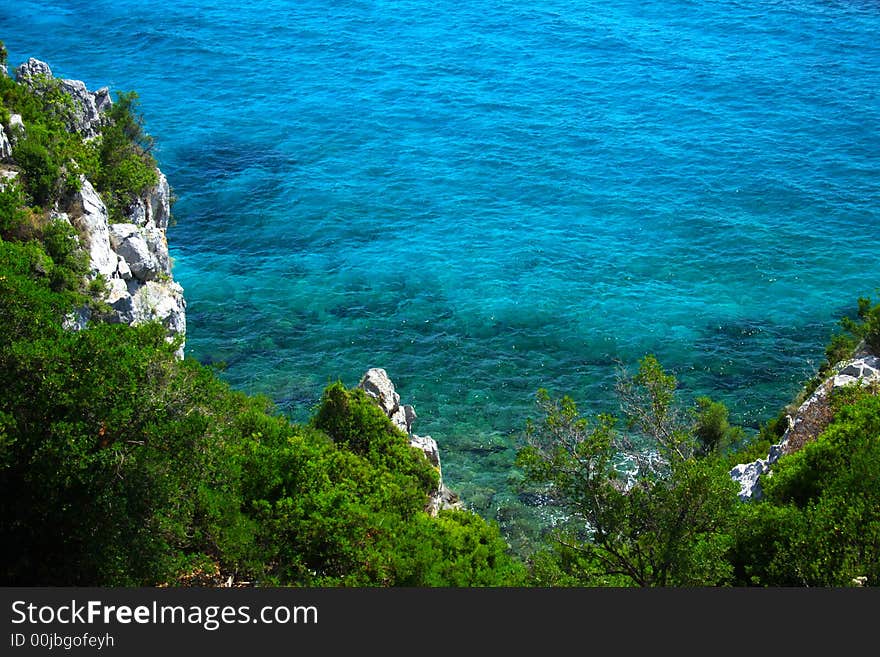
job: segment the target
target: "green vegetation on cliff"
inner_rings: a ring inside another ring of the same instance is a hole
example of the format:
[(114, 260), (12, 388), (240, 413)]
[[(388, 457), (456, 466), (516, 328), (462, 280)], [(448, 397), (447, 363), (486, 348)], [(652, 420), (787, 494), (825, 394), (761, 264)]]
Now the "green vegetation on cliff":
[(92, 324), (81, 332), (63, 328), (64, 316), (88, 301), (88, 259), (69, 224), (51, 218), (52, 204), (84, 175), (95, 184), (112, 213), (118, 215), (157, 180), (142, 122), (133, 114), (135, 95), (121, 95), (106, 116), (99, 137), (86, 141), (68, 129), (70, 99), (52, 78), (25, 86), (0, 77), (0, 119), (9, 134), (11, 114), (22, 114), (25, 130), (16, 135), (9, 169), (18, 176), (0, 185), (0, 418), (0, 583), (7, 585), (108, 585), (215, 584), (229, 579), (261, 585), (328, 586), (498, 586), (524, 583), (525, 567), (511, 558), (497, 527), (466, 511), (445, 510), (435, 517), (425, 512), (439, 474), (363, 391), (329, 385), (312, 422), (300, 426), (279, 415), (267, 400), (232, 391), (213, 371), (191, 360), (179, 361), (162, 325)]
[[(650, 355), (619, 381), (620, 417), (582, 418), (573, 399), (538, 393), (539, 419), (529, 425), (518, 461), (527, 488), (545, 499), (554, 528), (525, 564), (512, 556), (497, 526), (464, 509), (425, 512), (439, 474), (363, 390), (329, 384), (308, 423), (296, 424), (276, 411), (268, 400), (235, 392), (210, 368), (179, 358), (162, 325), (91, 324), (80, 332), (65, 328), (65, 316), (86, 303), (99, 304), (100, 280), (87, 284), (88, 259), (71, 225), (52, 216), (52, 205), (86, 177), (96, 186), (113, 218), (120, 219), (132, 201), (155, 185), (158, 176), (133, 93), (120, 95), (103, 119), (99, 135), (87, 139), (70, 129), (72, 100), (51, 77), (25, 86), (0, 75), (0, 123), (15, 145), (5, 167), (14, 177), (0, 179), (0, 529), (0, 585), (187, 585), (226, 582), (299, 586), (843, 586), (880, 584), (880, 399), (868, 391), (846, 391), (835, 397), (833, 421), (798, 453), (783, 457), (763, 480), (763, 500), (739, 503), (729, 468), (763, 455), (782, 433), (783, 419), (772, 420), (748, 446), (744, 431), (730, 425), (726, 407), (705, 397), (682, 403), (675, 379)], [(828, 347), (829, 364), (850, 354), (860, 340), (876, 351), (880, 343), (880, 306), (860, 299), (857, 318), (842, 322), (847, 332)], [(21, 114), (25, 130), (12, 126), (12, 114)]]
[[(832, 416), (828, 425), (800, 450), (781, 458), (761, 480), (764, 496), (759, 500), (738, 502), (729, 472), (731, 465), (766, 457), (770, 442), (779, 442), (776, 420), (758, 437), (759, 450), (750, 445), (738, 453), (724, 450), (727, 439), (740, 433), (727, 424), (726, 412), (702, 397), (691, 412), (679, 407), (675, 380), (650, 356), (644, 359), (637, 374), (623, 379), (619, 389), (625, 428), (614, 417), (583, 418), (570, 397), (555, 400), (542, 390), (537, 401), (544, 417), (529, 427), (528, 442), (519, 452), (526, 484), (551, 498), (564, 519), (554, 528), (547, 547), (532, 557), (533, 580), (542, 585), (611, 586), (875, 586), (880, 584), (880, 406), (876, 387), (856, 384), (836, 390), (831, 400)], [(858, 336), (868, 335), (880, 308), (860, 300), (860, 321), (843, 321), (844, 326)], [(640, 455), (634, 453), (628, 478), (617, 464), (619, 457), (643, 439)]]

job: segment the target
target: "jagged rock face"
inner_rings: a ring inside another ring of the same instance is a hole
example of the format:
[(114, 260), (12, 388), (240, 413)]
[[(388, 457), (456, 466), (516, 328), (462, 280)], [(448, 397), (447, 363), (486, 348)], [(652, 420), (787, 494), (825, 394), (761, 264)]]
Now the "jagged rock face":
[(184, 335), (186, 330), (185, 307), (185, 300), (182, 287), (174, 281), (163, 282), (149, 281), (142, 285), (134, 284), (129, 280), (128, 285), (133, 301), (134, 319), (132, 323), (136, 324), (156, 320), (161, 321), (172, 335)]
[[(186, 335), (186, 303), (181, 286), (172, 279), (166, 232), (170, 217), (171, 193), (166, 176), (157, 169), (158, 184), (134, 201), (127, 214), (130, 223), (110, 224), (106, 206), (89, 180), (81, 176), (79, 189), (60, 202), (53, 213), (56, 218), (68, 221), (74, 226), (90, 260), (90, 279), (102, 278), (108, 283), (104, 300), (110, 307), (113, 313), (105, 320), (133, 325), (150, 321), (160, 321), (168, 330), (169, 338)], [(87, 139), (98, 135), (103, 123), (103, 114), (112, 105), (107, 87), (90, 93), (83, 82), (76, 80), (61, 80), (61, 86), (73, 99), (74, 111), (68, 128)], [(32, 58), (17, 68), (16, 78), (20, 83), (33, 84), (53, 75), (47, 63)], [(81, 309), (66, 318), (64, 324), (69, 330), (82, 330), (92, 318), (87, 309)], [(15, 114), (9, 122), (13, 129), (9, 141), (13, 141), (20, 130), (26, 129)], [(0, 138), (0, 160), (4, 152), (4, 142)], [(183, 345), (177, 355), (183, 358)]]
[[(70, 127), (84, 137), (89, 138), (97, 136), (100, 132), (102, 124), (102, 115), (96, 102), (96, 95), (88, 91), (82, 80), (61, 80), (61, 86), (74, 99), (74, 110)], [(102, 100), (105, 108), (110, 97)]]
[(400, 430), (409, 435), (412, 434), (412, 423), (416, 416), (414, 407), (400, 404), (400, 396), (395, 390), (393, 384), (384, 369), (374, 368), (367, 371), (360, 381), (360, 387), (364, 389), (367, 394), (375, 398), (383, 410)]
[(400, 404), (400, 396), (395, 390), (394, 386), (384, 369), (378, 368), (372, 368), (365, 373), (360, 382), (359, 385), (367, 394), (375, 398), (382, 409), (389, 417), (395, 413), (398, 409)]
[(429, 436), (419, 436), (412, 433), (412, 422), (417, 418), (414, 407), (400, 404), (400, 397), (386, 371), (381, 368), (372, 368), (365, 373), (359, 383), (359, 387), (376, 400), (378, 405), (394, 424), (410, 437), (410, 445), (422, 451), (427, 459), (438, 471), (440, 475), (438, 487), (430, 496), (427, 512), (436, 516), (442, 508), (461, 508), (459, 497), (443, 484), (439, 448), (436, 441)]
[[(55, 219), (66, 221), (76, 228), (79, 240), (89, 256), (90, 268), (88, 276), (91, 280), (101, 277), (108, 283), (104, 300), (111, 307), (113, 313), (105, 320), (133, 325), (150, 321), (159, 321), (167, 328), (170, 338), (186, 335), (185, 300), (182, 287), (172, 279), (166, 232), (170, 217), (171, 193), (166, 176), (157, 169), (157, 184), (134, 202), (128, 212), (129, 223), (110, 225), (107, 207), (90, 181), (81, 175), (79, 189), (58, 203), (51, 214)], [(111, 105), (109, 90), (105, 87), (93, 93), (88, 91), (84, 83), (77, 80), (61, 80), (61, 86), (73, 99), (73, 112), (68, 129), (78, 133), (85, 139), (98, 135), (103, 123), (103, 114)], [(51, 68), (44, 62), (32, 58), (17, 68), (16, 77), (20, 83), (34, 85), (52, 76)], [(26, 129), (19, 115), (11, 115), (10, 120), (10, 136), (0, 125), (0, 160), (11, 158), (12, 147), (17, 137)], [(83, 330), (92, 318), (88, 308), (82, 308), (67, 316), (62, 324), (69, 330)], [(15, 172), (0, 167), (0, 181), (15, 177)], [(176, 355), (183, 359), (182, 344)]]
[[(156, 228), (140, 228), (134, 224), (110, 224), (109, 231), (110, 244), (117, 255), (122, 258), (124, 264), (131, 276), (143, 282), (154, 280), (162, 274), (170, 275), (170, 266), (167, 251), (164, 247), (163, 236)], [(120, 276), (126, 278), (122, 270)]]
[[(134, 325), (150, 321), (160, 321), (168, 330), (170, 336), (186, 336), (186, 303), (182, 287), (171, 278), (170, 260), (164, 231), (156, 226), (156, 216), (167, 226), (167, 207), (141, 199), (144, 208), (150, 208), (150, 214), (144, 216), (143, 226), (131, 223), (109, 224), (107, 208), (89, 181), (82, 177), (81, 189), (67, 200), (65, 214), (76, 228), (90, 256), (92, 278), (102, 275), (109, 285), (105, 300), (114, 311), (109, 321)], [(89, 319), (79, 316), (68, 320), (69, 328), (82, 328)], [(146, 196), (162, 195), (161, 191), (151, 190)], [(183, 358), (183, 346), (177, 355)]]
[(5, 131), (2, 125), (0, 125), (0, 161), (6, 160), (10, 158), (12, 153), (12, 144)]
[(70, 219), (71, 223), (77, 228), (85, 248), (89, 253), (92, 279), (100, 275), (107, 279), (113, 278), (118, 268), (118, 257), (111, 247), (109, 225), (109, 215), (105, 205), (91, 183), (84, 176), (80, 178), (80, 189), (68, 198), (63, 209)]
[(170, 188), (166, 177), (163, 173), (159, 172), (157, 185), (135, 201), (125, 214), (130, 222), (142, 227), (151, 226), (161, 231), (164, 236), (170, 218), (171, 196)]
[(805, 444), (819, 435), (833, 418), (829, 400), (834, 390), (854, 384), (866, 386), (880, 381), (880, 358), (873, 355), (862, 355), (857, 358), (845, 361), (837, 365), (832, 374), (821, 383), (809, 398), (802, 403), (793, 417), (789, 416), (789, 425), (778, 444), (772, 445), (766, 459), (759, 459), (751, 463), (736, 465), (730, 472), (730, 477), (740, 485), (739, 498), (744, 501), (762, 498), (760, 475), (772, 475), (771, 466), (777, 462), (781, 456), (797, 451)]
[[(84, 82), (77, 80), (64, 79), (59, 81), (63, 90), (69, 94), (73, 100), (73, 110), (68, 122), (68, 128), (86, 138), (93, 138), (99, 134), (104, 120), (104, 113), (112, 104), (109, 93), (109, 89), (105, 87), (93, 92), (89, 91)], [(33, 86), (41, 79), (54, 77), (48, 64), (31, 57), (27, 62), (20, 65), (16, 71), (16, 80), (21, 83)]]
[(54, 77), (48, 64), (34, 58), (30, 58), (27, 62), (21, 64), (16, 70), (16, 81), (23, 83), (29, 83), (38, 77)]

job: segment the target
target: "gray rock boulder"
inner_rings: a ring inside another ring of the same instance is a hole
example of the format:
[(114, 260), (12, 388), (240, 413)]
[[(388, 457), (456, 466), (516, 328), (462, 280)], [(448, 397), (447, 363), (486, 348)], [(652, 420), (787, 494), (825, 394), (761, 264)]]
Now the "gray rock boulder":
[(111, 322), (133, 325), (136, 318), (133, 301), (128, 282), (121, 278), (114, 278), (109, 281), (106, 295), (104, 301), (111, 306), (114, 312), (112, 316), (107, 319)]
[[(95, 95), (87, 89), (83, 81), (65, 79), (61, 81), (61, 88), (73, 98), (73, 112), (70, 118), (69, 128), (86, 138), (93, 138), (99, 134), (103, 123), (103, 116), (97, 105)], [(108, 107), (105, 101), (104, 106)]]
[(759, 459), (754, 462), (736, 465), (731, 469), (730, 474), (731, 478), (741, 487), (738, 496), (741, 501), (747, 501), (751, 499), (758, 500), (762, 498), (762, 492), (759, 480), (761, 476), (770, 473), (768, 459)]
[(164, 263), (156, 253), (157, 235), (148, 235), (136, 225), (127, 223), (109, 225), (109, 235), (112, 248), (125, 262), (132, 275), (139, 280), (144, 282), (154, 280), (162, 273), (167, 273), (168, 264), (166, 255)]
[(441, 470), (439, 450), (436, 440), (428, 436), (424, 437), (415, 435), (411, 435), (410, 442), (411, 446), (415, 447), (423, 451), (427, 459), (437, 470)]
[(396, 392), (392, 382), (383, 368), (371, 368), (364, 374), (358, 386), (363, 389), (368, 395), (374, 398), (385, 413), (390, 417), (396, 413), (400, 406), (400, 395)]
[(15, 80), (20, 83), (30, 84), (40, 78), (52, 78), (53, 76), (51, 69), (48, 64), (34, 58), (30, 58), (27, 62), (22, 63), (16, 70)]
[(157, 281), (149, 281), (140, 286), (129, 281), (129, 291), (131, 295), (134, 315), (133, 324), (137, 324), (152, 321), (160, 321), (172, 335), (185, 335), (186, 329), (186, 321), (185, 312), (186, 304), (182, 287), (174, 281), (161, 282)]

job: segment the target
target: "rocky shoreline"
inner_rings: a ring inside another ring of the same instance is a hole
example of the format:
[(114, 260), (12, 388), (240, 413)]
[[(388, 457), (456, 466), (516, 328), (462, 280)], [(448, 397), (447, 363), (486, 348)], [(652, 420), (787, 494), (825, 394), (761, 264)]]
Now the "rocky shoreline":
[(863, 346), (856, 354), (854, 358), (838, 363), (832, 372), (798, 408), (794, 414), (787, 416), (788, 426), (779, 443), (772, 445), (766, 458), (758, 459), (749, 463), (738, 464), (731, 469), (730, 476), (740, 486), (739, 499), (744, 501), (761, 499), (763, 494), (760, 481), (761, 476), (772, 476), (772, 466), (784, 455), (796, 452), (806, 443), (816, 438), (833, 419), (830, 400), (835, 390), (856, 384), (864, 386), (875, 385), (880, 381), (880, 358), (864, 351)]
[[(103, 321), (133, 325), (157, 320), (167, 328), (169, 339), (180, 338), (183, 342), (186, 332), (186, 302), (182, 286), (172, 276), (172, 262), (168, 248), (167, 231), (171, 215), (171, 190), (166, 176), (157, 168), (157, 184), (135, 200), (126, 210), (123, 223), (111, 222), (107, 207), (91, 182), (83, 176), (79, 179), (79, 189), (55, 204), (50, 216), (74, 226), (83, 247), (89, 255), (89, 280), (103, 280), (105, 284), (103, 299), (110, 311)], [(439, 448), (434, 438), (413, 434), (412, 425), (417, 416), (412, 406), (400, 404), (400, 397), (384, 369), (374, 368), (366, 372), (358, 385), (375, 400), (396, 426), (409, 437), (410, 445), (420, 450), (440, 474), (439, 486), (430, 496), (427, 512), (435, 516), (443, 508), (461, 508), (460, 498), (443, 484)], [(67, 127), (87, 141), (98, 136), (112, 102), (108, 87), (90, 92), (81, 80), (60, 79), (61, 88), (70, 95), (74, 108), (72, 124)], [(13, 180), (19, 175), (11, 159), (12, 148), (21, 132), (28, 130), (20, 115), (13, 115), (9, 123), (16, 127), (9, 136), (0, 125), (0, 177)], [(54, 77), (48, 63), (32, 58), (15, 69), (16, 82), (31, 86)], [(92, 318), (92, 311), (85, 306), (66, 318), (65, 327), (71, 330), (82, 330)], [(184, 358), (184, 345), (182, 341), (176, 355)]]
[[(168, 330), (169, 338), (186, 338), (186, 302), (181, 285), (173, 278), (166, 233), (171, 216), (171, 192), (166, 176), (156, 168), (157, 184), (129, 204), (122, 223), (111, 223), (107, 207), (90, 181), (81, 175), (77, 190), (56, 202), (50, 217), (65, 222), (75, 227), (79, 239), (89, 256), (89, 281), (102, 280), (104, 284), (103, 300), (110, 310), (102, 319), (109, 322), (133, 325), (154, 321), (160, 321)], [(69, 94), (73, 104), (72, 121), (68, 128), (87, 141), (98, 135), (112, 104), (109, 89), (105, 87), (91, 93), (82, 81), (61, 79), (60, 88)], [(9, 124), (15, 127), (8, 136), (0, 126), (0, 174), (3, 178), (14, 180), (18, 173), (10, 158), (12, 147), (21, 134), (26, 134), (27, 128), (19, 115), (12, 115)], [(15, 80), (31, 87), (54, 77), (48, 63), (32, 58), (15, 69)], [(91, 309), (83, 307), (67, 318), (66, 327), (76, 330), (84, 328), (91, 318)], [(183, 341), (177, 355), (183, 359)]]

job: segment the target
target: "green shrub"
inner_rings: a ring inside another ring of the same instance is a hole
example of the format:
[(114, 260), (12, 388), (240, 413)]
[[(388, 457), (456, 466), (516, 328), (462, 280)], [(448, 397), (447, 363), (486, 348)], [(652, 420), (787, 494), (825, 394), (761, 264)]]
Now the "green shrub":
[(400, 431), (365, 392), (358, 388), (348, 390), (338, 381), (325, 389), (320, 406), (314, 418), (314, 425), (332, 438), (334, 442), (369, 460), (374, 464), (381, 465), (403, 476), (411, 477), (416, 486), (426, 494), (436, 489), (439, 478), (438, 472), (430, 464), (419, 449), (410, 446), (408, 437)]
[(880, 397), (860, 394), (851, 405), (843, 406), (833, 421), (819, 437), (795, 453), (782, 458), (775, 466), (773, 475), (762, 482), (766, 500), (752, 506), (738, 525), (736, 569), (740, 574), (740, 583), (779, 586), (850, 586), (856, 577), (866, 577), (868, 585), (880, 584), (880, 489), (876, 486), (880, 478)]
[(696, 398), (696, 422), (693, 431), (699, 445), (699, 452), (704, 455), (724, 452), (744, 439), (745, 434), (741, 427), (732, 426), (729, 422), (729, 409), (721, 402), (717, 402), (705, 396)]
[(155, 160), (150, 153), (154, 141), (143, 129), (143, 119), (137, 112), (137, 93), (120, 93), (108, 114), (108, 123), (102, 130), (97, 146), (98, 167), (94, 175), (96, 185), (107, 206), (111, 221), (122, 221), (132, 202), (158, 182), (158, 176)]
[(26, 200), (23, 192), (17, 183), (5, 183), (0, 188), (0, 237), (8, 240), (15, 234), (26, 220), (28, 215), (25, 208)]

